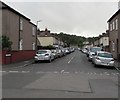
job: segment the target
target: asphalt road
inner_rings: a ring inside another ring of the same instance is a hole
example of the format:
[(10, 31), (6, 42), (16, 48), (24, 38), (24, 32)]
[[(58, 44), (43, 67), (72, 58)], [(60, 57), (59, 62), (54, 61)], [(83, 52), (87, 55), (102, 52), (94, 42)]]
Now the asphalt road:
[(88, 61), (86, 55), (82, 53), (79, 51), (75, 51), (75, 52), (61, 58), (57, 59), (50, 63), (45, 62), (39, 63), (34, 63), (28, 66), (24, 67), (24, 66), (19, 67), (3, 68), (2, 83), (2, 94), (4, 98), (118, 98), (118, 76), (119, 74), (115, 68), (102, 68), (104, 67), (95, 68), (92, 63)]

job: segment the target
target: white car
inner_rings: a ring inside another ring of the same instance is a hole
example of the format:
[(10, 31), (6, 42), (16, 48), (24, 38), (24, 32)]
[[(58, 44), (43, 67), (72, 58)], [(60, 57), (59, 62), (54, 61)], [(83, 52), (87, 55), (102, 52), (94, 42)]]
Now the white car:
[(91, 61), (92, 61), (92, 59), (97, 51), (102, 51), (102, 48), (100, 47), (92, 47), (89, 49), (88, 56), (88, 60)]
[(85, 48), (83, 48), (82, 51), (85, 55), (87, 53), (87, 49)]
[(56, 49), (52, 49), (54, 50), (51, 50), (53, 55), (55, 59), (58, 58), (57, 50)]
[(96, 53), (92, 60), (92, 61), (95, 66), (99, 65), (106, 66), (114, 67), (114, 59), (111, 53), (103, 51), (100, 51)]
[(35, 62), (47, 60), (46, 61), (52, 62), (50, 61), (54, 60), (54, 56), (51, 51), (52, 50), (38, 50), (36, 53), (35, 58), (34, 56)]

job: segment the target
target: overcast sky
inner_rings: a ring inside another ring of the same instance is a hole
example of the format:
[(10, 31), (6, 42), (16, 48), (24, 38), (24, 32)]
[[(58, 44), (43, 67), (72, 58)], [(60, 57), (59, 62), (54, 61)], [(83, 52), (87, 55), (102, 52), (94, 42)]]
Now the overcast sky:
[(39, 20), (43, 20), (39, 23), (39, 26), (40, 30), (47, 28), (52, 32), (54, 32), (58, 33), (63, 32), (69, 34), (75, 34), (79, 36), (83, 36), (88, 37), (97, 36), (107, 30), (107, 21), (118, 9), (118, 5), (117, 1), (111, 2), (39, 2), (31, 0), (30, 2), (23, 2), (23, 0), (18, 0), (21, 2), (11, 2), (5, 1), (6, 3), (18, 11), (26, 16), (31, 19), (31, 21), (35, 23)]

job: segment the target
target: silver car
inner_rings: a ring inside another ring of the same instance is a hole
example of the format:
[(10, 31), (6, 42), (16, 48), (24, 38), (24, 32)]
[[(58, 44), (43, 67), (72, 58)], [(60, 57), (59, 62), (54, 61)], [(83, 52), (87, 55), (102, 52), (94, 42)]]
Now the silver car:
[(38, 50), (36, 53), (35, 58), (34, 56), (35, 62), (36, 62), (45, 60), (51, 62), (53, 59), (54, 61), (54, 56), (51, 51), (52, 50)]
[(102, 48), (100, 47), (92, 47), (89, 49), (88, 56), (88, 60), (91, 61), (92, 61), (92, 59), (97, 51), (102, 51)]
[(54, 50), (51, 50), (53, 55), (55, 59), (58, 58), (57, 50), (56, 49), (52, 49)]
[(113, 67), (114, 65), (114, 59), (111, 53), (103, 51), (100, 51), (96, 53), (92, 60), (92, 62), (93, 62), (95, 66), (100, 65), (105, 66), (109, 66)]

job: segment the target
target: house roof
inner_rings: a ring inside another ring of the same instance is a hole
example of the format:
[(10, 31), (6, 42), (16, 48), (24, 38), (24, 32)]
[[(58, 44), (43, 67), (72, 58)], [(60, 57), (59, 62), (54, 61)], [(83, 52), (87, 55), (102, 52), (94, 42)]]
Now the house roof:
[(3, 2), (0, 1), (0, 2), (2, 5), (2, 9), (8, 9), (13, 12), (17, 14), (30, 21), (30, 19), (19, 12), (9, 6)]
[(30, 22), (31, 24), (37, 27), (37, 25), (32, 22)]
[(50, 32), (51, 31), (47, 30), (47, 27), (44, 31), (40, 31), (39, 34), (40, 37), (44, 37), (44, 36), (48, 37), (52, 37)]
[(106, 22), (109, 22), (116, 16), (120, 13), (120, 8), (108, 21)]

